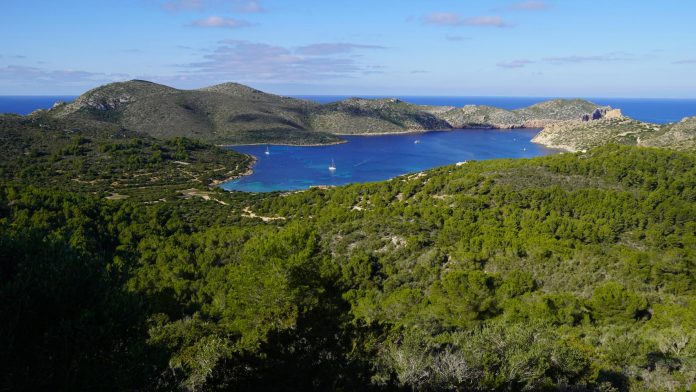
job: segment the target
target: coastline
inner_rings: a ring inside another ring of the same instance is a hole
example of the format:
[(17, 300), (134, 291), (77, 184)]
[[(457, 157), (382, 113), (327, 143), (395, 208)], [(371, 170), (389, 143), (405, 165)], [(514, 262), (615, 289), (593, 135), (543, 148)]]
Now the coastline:
[[(332, 133), (332, 135), (339, 136), (361, 136), (359, 137), (398, 135), (419, 134), (431, 132), (447, 132), (463, 130), (508, 130), (531, 129), (538, 129), (543, 130), (543, 126), (527, 126), (523, 124), (521, 125), (491, 126), (492, 125), (470, 126), (459, 128), (423, 129), (416, 129), (400, 130), (363, 133)], [(341, 140), (339, 141), (324, 143), (298, 144), (290, 143), (276, 143), (272, 142), (262, 143), (245, 143), (223, 144), (216, 144), (217, 147), (226, 148), (231, 148), (239, 146), (254, 146), (258, 145), (281, 146), (306, 147), (316, 147), (336, 145), (347, 143), (349, 140)]]
[[(398, 135), (421, 134), (431, 132), (448, 132), (466, 130), (505, 130), (528, 129), (541, 129), (537, 136), (544, 128), (530, 127), (507, 127), (503, 128), (497, 127), (481, 126), (483, 127), (452, 128), (446, 129), (416, 130), (370, 133), (368, 134), (334, 134), (340, 136), (356, 136), (360, 137), (381, 136)], [(261, 145), (278, 146), (307, 147), (322, 147), (342, 144), (350, 142), (347, 140), (342, 140), (336, 142), (321, 144), (316, 143), (312, 144), (269, 143), (232, 144), (216, 145), (217, 147), (226, 148), (233, 148), (237, 146), (257, 146)], [(257, 162), (257, 158), (253, 155), (249, 154), (244, 154), (251, 158), (244, 172), (221, 180), (216, 180), (210, 183), (209, 187), (219, 187), (223, 184), (246, 176), (252, 175), (254, 166)], [(557, 150), (560, 152), (575, 152), (565, 148), (536, 141), (535, 142), (533, 137), (530, 141), (546, 148)], [(322, 188), (327, 186), (320, 185), (318, 186), (310, 186), (310, 189), (315, 187)], [(301, 192), (306, 190), (297, 190)]]
[(249, 162), (246, 166), (246, 170), (239, 174), (220, 180), (216, 180), (212, 181), (209, 185), (210, 188), (219, 187), (223, 184), (249, 175), (253, 174), (253, 168), (257, 161), (256, 157), (250, 154), (243, 154), (249, 156), (250, 158)]
[(227, 144), (217, 144), (216, 147), (227, 148), (231, 148), (241, 146), (255, 146), (259, 145), (280, 146), (306, 147), (314, 147), (329, 146), (343, 144), (349, 142), (346, 140), (335, 141), (337, 142), (323, 143), (302, 144), (282, 143), (249, 143)]
[(374, 136), (397, 135), (418, 134), (432, 132), (446, 132), (466, 130), (508, 130), (531, 129), (538, 129), (543, 130), (544, 127), (530, 127), (522, 125), (520, 126), (495, 126), (484, 125), (480, 126), (470, 126), (459, 128), (429, 129), (425, 130), (421, 129), (417, 129), (401, 131), (387, 131), (367, 133), (334, 133), (334, 135), (343, 136)]

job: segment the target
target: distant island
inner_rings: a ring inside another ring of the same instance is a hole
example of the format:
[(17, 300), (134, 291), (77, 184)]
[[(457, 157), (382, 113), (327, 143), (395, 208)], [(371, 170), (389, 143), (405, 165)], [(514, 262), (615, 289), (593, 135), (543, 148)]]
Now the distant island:
[(23, 183), (41, 181), (48, 186), (104, 193), (109, 198), (128, 197), (150, 202), (162, 199), (163, 192), (175, 198), (190, 189), (215, 189), (223, 182), (251, 173), (254, 159), (250, 156), (220, 149), (220, 145), (266, 143), (270, 144), (319, 145), (343, 142), (341, 135), (368, 135), (468, 128), (544, 128), (532, 141), (545, 146), (566, 151), (582, 151), (606, 144), (649, 146), (686, 150), (696, 146), (696, 116), (679, 122), (661, 125), (645, 123), (623, 116), (621, 111), (580, 99), (546, 101), (516, 111), (472, 104), (464, 107), (414, 105), (397, 99), (367, 99), (353, 98), (323, 105), (310, 101), (272, 95), (233, 82), (196, 90), (180, 90), (150, 82), (136, 81), (110, 84), (91, 90), (69, 103), (58, 103), (48, 110), (38, 110), (26, 116), (0, 114), (0, 152), (6, 157), (0, 164), (0, 171), (6, 179)]
[[(623, 116), (620, 111), (581, 100), (556, 100), (513, 111), (481, 106), (450, 108), (419, 106), (393, 99), (351, 99), (326, 105), (270, 95), (234, 83), (186, 92), (144, 81), (111, 84), (87, 93), (76, 100), (25, 116), (0, 114), (0, 313), (2, 390), (264, 390), (481, 391), (526, 390), (630, 391), (693, 388), (696, 371), (695, 187), (694, 118), (667, 125), (646, 124)], [(469, 161), (375, 182), (293, 192), (255, 194), (223, 191), (219, 183), (249, 173), (254, 158), (218, 146), (233, 143), (323, 144), (341, 142), (341, 133), (368, 134), (468, 127), (543, 127), (535, 141), (574, 152), (533, 158)]]
[(219, 145), (256, 144), (261, 143), (301, 145), (335, 144), (343, 141), (340, 135), (365, 135), (476, 128), (512, 129), (517, 128), (546, 128), (534, 141), (549, 147), (573, 151), (611, 142), (669, 147), (673, 143), (672, 132), (677, 132), (679, 142), (695, 138), (693, 120), (679, 126), (647, 124), (623, 116), (620, 110), (579, 99), (558, 99), (542, 102), (522, 109), (510, 110), (482, 105), (467, 105), (463, 107), (418, 105), (393, 98), (381, 99), (352, 98), (326, 104), (269, 94), (238, 83), (226, 83), (194, 90), (182, 90), (142, 80), (112, 83), (88, 91), (70, 103), (58, 102), (52, 109), (33, 112), (30, 117), (46, 117), (94, 127), (117, 127), (143, 133), (158, 138), (187, 137)]

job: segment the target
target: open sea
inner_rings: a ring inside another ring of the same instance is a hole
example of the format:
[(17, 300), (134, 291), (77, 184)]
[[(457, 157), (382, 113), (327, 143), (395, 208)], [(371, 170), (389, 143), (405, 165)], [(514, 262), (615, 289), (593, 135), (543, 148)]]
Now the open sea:
[[(657, 123), (665, 123), (678, 121), (685, 117), (696, 115), (696, 99), (663, 99), (641, 98), (585, 98), (600, 105), (609, 105), (615, 108), (620, 108), (625, 115), (643, 121)], [(487, 105), (508, 109), (517, 109), (554, 98), (552, 97), (461, 97), (439, 96), (395, 96), (399, 99), (416, 104), (452, 106), (459, 107), (470, 104)], [(72, 101), (76, 96), (0, 96), (0, 113), (12, 113), (25, 115), (37, 109), (48, 109), (57, 101)], [(351, 96), (299, 95), (292, 97), (308, 99), (321, 103), (335, 102)], [(362, 96), (366, 98), (390, 98), (394, 96)]]
[[(306, 189), (311, 186), (324, 185), (340, 185), (357, 182), (380, 181), (404, 174), (463, 161), (502, 158), (525, 158), (551, 154), (557, 152), (535, 144), (530, 141), (539, 130), (527, 129), (523, 130), (462, 130), (394, 135), (366, 136), (342, 136), (348, 143), (329, 146), (305, 147), (252, 145), (231, 147), (237, 151), (253, 155), (257, 158), (253, 174), (221, 185), (223, 189), (253, 192), (264, 192)], [(685, 117), (696, 115), (696, 99), (653, 99), (587, 98), (599, 105), (609, 105), (615, 108), (620, 108), (625, 115), (646, 122), (665, 123), (678, 121)], [(424, 96), (396, 96), (402, 100), (416, 104), (439, 105), (461, 107), (468, 104), (487, 105), (509, 109), (521, 108), (552, 98), (528, 97), (446, 97)], [(48, 109), (57, 101), (72, 101), (75, 96), (0, 96), (0, 113), (13, 113), (25, 115), (37, 109)], [(349, 96), (293, 96), (323, 103), (338, 101)], [(336, 170), (329, 170), (332, 161), (335, 163)], [(364, 98), (383, 98), (375, 95)]]

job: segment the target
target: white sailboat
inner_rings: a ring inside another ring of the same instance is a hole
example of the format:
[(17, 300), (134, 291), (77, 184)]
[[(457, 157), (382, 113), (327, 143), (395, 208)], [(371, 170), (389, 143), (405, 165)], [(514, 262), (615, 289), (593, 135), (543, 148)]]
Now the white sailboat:
[(270, 151), (268, 145), (265, 152), (265, 155), (270, 155)]
[(335, 171), (336, 169), (335, 163), (333, 159), (332, 160), (330, 166), (327, 168), (331, 171)]

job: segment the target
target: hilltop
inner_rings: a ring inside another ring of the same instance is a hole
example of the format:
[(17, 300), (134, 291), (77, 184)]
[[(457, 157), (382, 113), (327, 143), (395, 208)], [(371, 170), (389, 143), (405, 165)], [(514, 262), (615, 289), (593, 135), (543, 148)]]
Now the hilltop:
[(696, 117), (688, 117), (679, 122), (661, 125), (638, 121), (621, 115), (608, 116), (597, 121), (567, 121), (550, 124), (531, 140), (546, 146), (571, 151), (581, 151), (609, 143), (615, 143), (651, 147), (662, 147), (678, 149), (692, 149), (696, 147)]
[(312, 102), (267, 94), (239, 84), (228, 83), (195, 90), (183, 90), (145, 81), (136, 80), (128, 82), (113, 83), (88, 91), (71, 103), (57, 106), (47, 112), (49, 116), (68, 120), (76, 119), (119, 124), (125, 128), (145, 133), (156, 138), (189, 137), (220, 144), (251, 143), (290, 143), (294, 144), (333, 143), (340, 141), (336, 136), (310, 131), (307, 122), (308, 113), (318, 105)]
[(45, 116), (69, 121), (116, 125), (127, 129), (144, 133), (156, 138), (187, 137), (218, 144), (268, 143), (291, 144), (329, 144), (341, 141), (339, 134), (371, 134), (466, 128), (503, 128), (542, 127), (562, 121), (602, 118), (611, 108), (599, 106), (586, 100), (554, 100), (533, 105), (524, 109), (509, 110), (485, 106), (468, 105), (464, 107), (416, 105), (396, 99), (372, 99), (352, 98), (323, 105), (310, 101), (269, 94), (237, 83), (226, 83), (195, 90), (183, 90), (141, 80), (106, 84), (87, 92), (71, 103), (58, 104), (48, 111), (39, 111), (31, 116), (38, 117)]

